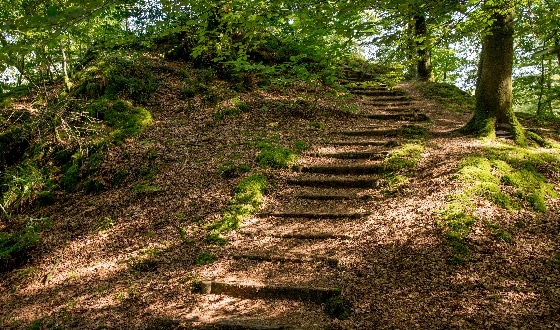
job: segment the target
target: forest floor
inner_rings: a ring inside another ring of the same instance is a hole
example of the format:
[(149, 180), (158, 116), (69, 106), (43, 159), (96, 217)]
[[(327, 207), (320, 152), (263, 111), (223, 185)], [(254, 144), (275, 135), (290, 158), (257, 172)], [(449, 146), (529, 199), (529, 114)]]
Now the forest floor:
[[(299, 174), (291, 169), (260, 169), (255, 161), (258, 142), (266, 141), (291, 148), (297, 140), (307, 145), (296, 166), (328, 165), (335, 162), (316, 155), (357, 150), (353, 147), (333, 147), (341, 132), (375, 127), (385, 129), (411, 124), (405, 121), (378, 120), (357, 116), (378, 111), (372, 97), (360, 96), (348, 99), (315, 98), (312, 92), (295, 88), (260, 90), (239, 94), (250, 111), (217, 117), (215, 107), (193, 109), (179, 96), (183, 88), (179, 74), (182, 63), (167, 62), (172, 69), (157, 74), (164, 83), (149, 107), (155, 122), (137, 138), (112, 149), (99, 171), (99, 180), (108, 180), (118, 171), (143, 167), (155, 169), (147, 184), (158, 189), (134, 192), (132, 181), (98, 194), (74, 193), (54, 205), (33, 210), (28, 216), (50, 219), (52, 226), (42, 231), (42, 242), (24, 266), (0, 275), (0, 328), (71, 328), (82, 329), (123, 328), (155, 329), (205, 327), (225, 320), (248, 321), (263, 325), (287, 325), (308, 329), (439, 328), (560, 328), (560, 199), (549, 196), (546, 211), (540, 212), (524, 207), (507, 211), (483, 198), (474, 198), (476, 219), (464, 241), (469, 250), (463, 263), (449, 263), (454, 254), (438, 215), (453, 194), (461, 193), (468, 183), (457, 179), (462, 160), (490, 148), (509, 148), (513, 142), (500, 139), (489, 142), (463, 136), (455, 131), (466, 123), (472, 114), (452, 111), (422, 97), (414, 82), (397, 86), (415, 100), (407, 108), (428, 116), (431, 121), (413, 124), (426, 128), (428, 134), (411, 139), (384, 136), (369, 139), (394, 142), (374, 149), (378, 152), (395, 150), (399, 144), (411, 143), (422, 146), (417, 164), (394, 173), (400, 181), (392, 184), (390, 176), (380, 176), (379, 184), (368, 188), (332, 189), (328, 194), (358, 196), (344, 201), (321, 201), (296, 198), (297, 190), (288, 182)], [(193, 282), (209, 279), (257, 285), (287, 285), (340, 288), (342, 296), (351, 301), (351, 316), (344, 320), (328, 317), (321, 304), (281, 299), (249, 298), (215, 294), (206, 295), (193, 292)], [(271, 183), (258, 215), (245, 219), (241, 229), (224, 234), (230, 243), (222, 247), (205, 242), (207, 225), (220, 218), (241, 178), (253, 173), (264, 173)], [(329, 221), (274, 218), (274, 212), (360, 213), (360, 217)], [(311, 262), (231, 258), (242, 252), (313, 259)], [(250, 172), (227, 178), (220, 174), (220, 168), (248, 164)], [(300, 230), (329, 234), (324, 239), (287, 237)], [(559, 192), (560, 174), (547, 172), (546, 180)], [(558, 155), (559, 149), (531, 148), (535, 151)], [(313, 260), (337, 259), (336, 268)], [(309, 188), (306, 193), (326, 193), (324, 188)], [(216, 261), (201, 262), (200, 254)], [(345, 160), (347, 165), (359, 161)]]

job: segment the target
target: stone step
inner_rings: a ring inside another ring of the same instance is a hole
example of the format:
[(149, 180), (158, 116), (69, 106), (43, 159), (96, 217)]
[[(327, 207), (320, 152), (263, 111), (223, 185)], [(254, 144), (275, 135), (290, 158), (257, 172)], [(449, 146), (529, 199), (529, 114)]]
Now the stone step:
[(402, 134), (402, 129), (378, 129), (374, 128), (372, 129), (367, 129), (348, 131), (335, 132), (346, 136), (369, 137), (396, 137)]
[(388, 153), (387, 152), (367, 151), (358, 151), (354, 152), (349, 152), (327, 153), (312, 153), (308, 156), (317, 157), (323, 157), (341, 159), (362, 159), (377, 160), (384, 159)]
[(368, 102), (363, 102), (361, 103), (367, 106), (380, 107), (385, 107), (406, 106), (410, 106), (414, 104), (414, 102), (410, 101), (366, 101)]
[(198, 283), (197, 291), (204, 294), (217, 294), (226, 295), (238, 298), (261, 299), (281, 299), (301, 301), (306, 301), (318, 303), (323, 303), (333, 297), (339, 296), (341, 293), (339, 288), (326, 288), (304, 287), (292, 286), (256, 285), (210, 281), (202, 281)]
[(380, 163), (381, 164), (361, 165), (344, 165), (340, 166), (330, 165), (320, 166), (322, 165), (308, 166), (295, 166), (293, 170), (305, 173), (328, 174), (365, 175), (375, 174), (379, 174), (383, 172), (386, 168), (384, 164)]
[(322, 257), (296, 256), (265, 255), (263, 254), (237, 254), (230, 256), (234, 259), (246, 259), (258, 261), (274, 262), (287, 263), (322, 263), (327, 265), (331, 267), (337, 267), (339, 263), (339, 260), (334, 258)]
[(347, 131), (342, 131), (337, 133), (347, 136), (362, 137), (393, 137), (416, 138), (421, 137), (427, 135), (427, 131), (424, 127), (412, 125), (404, 125), (397, 129), (379, 129), (378, 127), (374, 126), (369, 129), (365, 127), (359, 130)]
[(357, 197), (356, 195), (352, 195), (348, 194), (347, 195), (341, 194), (334, 194), (336, 193), (328, 194), (324, 194), (326, 193), (321, 194), (305, 193), (301, 193), (293, 196), (294, 197), (300, 199), (315, 200), (320, 201), (341, 200), (347, 200), (356, 199)]
[(311, 219), (356, 219), (361, 218), (367, 216), (367, 214), (358, 212), (337, 213), (335, 212), (270, 212), (266, 213), (260, 213), (256, 215), (261, 218), (267, 217), (286, 218)]
[(396, 96), (384, 96), (372, 97), (365, 99), (364, 100), (364, 101), (377, 102), (410, 102), (414, 101), (411, 97), (402, 95), (398, 95)]
[(336, 234), (331, 232), (286, 232), (282, 233), (274, 232), (264, 232), (260, 230), (256, 231), (248, 230), (242, 230), (238, 232), (243, 235), (253, 237), (266, 236), (274, 238), (288, 239), (309, 240), (348, 240), (353, 239), (351, 235)]
[(380, 180), (377, 178), (356, 178), (334, 177), (298, 177), (294, 178), (287, 179), (287, 184), (306, 187), (327, 188), (377, 188), (380, 184)]
[(407, 121), (414, 121), (418, 122), (423, 121), (428, 121), (430, 120), (428, 116), (424, 114), (408, 113), (392, 113), (388, 114), (367, 114), (362, 116), (370, 119), (383, 120)]
[(204, 330), (280, 330), (295, 329), (295, 327), (290, 325), (281, 325), (283, 324), (275, 325), (269, 325), (255, 324), (247, 322), (233, 321), (220, 321), (214, 323), (206, 324), (202, 326), (195, 327), (195, 329)]
[(338, 141), (329, 143), (330, 145), (339, 146), (350, 146), (365, 147), (375, 147), (379, 146), (390, 147), (395, 147), (400, 145), (400, 142), (394, 140), (382, 141), (376, 140), (374, 141)]
[(394, 106), (386, 107), (388, 106), (385, 106), (381, 107), (376, 107), (367, 109), (367, 114), (365, 111), (359, 112), (361, 113), (357, 116), (362, 116), (370, 114), (389, 113), (409, 113), (412, 109), (409, 107)]
[(365, 89), (353, 89), (349, 91), (349, 92), (356, 95), (371, 96), (396, 96), (405, 95), (404, 91), (396, 89), (388, 90), (390, 89), (369, 89), (371, 90)]

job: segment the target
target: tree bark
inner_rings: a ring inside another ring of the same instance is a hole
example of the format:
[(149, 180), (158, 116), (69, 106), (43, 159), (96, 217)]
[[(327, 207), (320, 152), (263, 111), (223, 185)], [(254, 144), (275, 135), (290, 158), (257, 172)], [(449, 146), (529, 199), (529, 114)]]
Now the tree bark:
[(525, 137), (523, 129), (515, 117), (512, 106), (512, 78), (514, 33), (512, 13), (504, 13), (496, 10), (492, 14), (493, 22), (490, 33), (484, 37), (479, 64), (476, 91), (476, 103), (475, 114), (463, 130), (476, 135), (492, 138), (496, 137), (497, 129), (502, 137), (512, 137), (518, 144), (525, 144)]
[(59, 43), (62, 61), (62, 69), (64, 82), (65, 92), (69, 92), (71, 87), (67, 68), (67, 60), (66, 55), (65, 53), (62, 38)]
[(431, 82), (434, 81), (434, 77), (432, 69), (430, 48), (428, 35), (427, 31), (426, 16), (423, 14), (418, 14), (414, 16), (415, 24), (414, 28), (415, 34), (416, 44), (417, 66), (417, 79), (421, 81), (427, 81)]

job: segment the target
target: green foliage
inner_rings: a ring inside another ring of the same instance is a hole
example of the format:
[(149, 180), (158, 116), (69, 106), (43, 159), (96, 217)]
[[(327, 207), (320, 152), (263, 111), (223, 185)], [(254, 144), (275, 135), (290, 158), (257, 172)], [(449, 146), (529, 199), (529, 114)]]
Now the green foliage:
[(156, 165), (152, 165), (148, 167), (142, 167), (139, 174), (142, 179), (147, 181), (151, 181), (154, 178), (158, 171), (158, 167)]
[(95, 179), (90, 179), (85, 182), (84, 187), (84, 192), (87, 194), (97, 194), (104, 191), (105, 190), (105, 186), (99, 181)]
[(298, 156), (295, 152), (289, 149), (279, 146), (275, 145), (265, 142), (260, 142), (257, 147), (260, 151), (256, 158), (256, 160), (260, 167), (263, 168), (269, 167), (277, 169), (284, 168), (293, 163), (297, 160)]
[(469, 234), (473, 225), (477, 219), (471, 215), (475, 207), (467, 194), (463, 194), (451, 196), (451, 201), (435, 212), (437, 218), (445, 233), (446, 241), (451, 248), (453, 257), (447, 262), (452, 265), (459, 265), (464, 263), (468, 257), (470, 253), (468, 246), (465, 239)]
[(418, 85), (419, 89), (425, 98), (431, 99), (435, 101), (443, 107), (451, 111), (462, 113), (469, 113), (474, 110), (475, 102), (474, 96), (473, 96), (453, 85), (442, 83), (422, 83)]
[(352, 306), (351, 302), (347, 299), (339, 296), (329, 298), (325, 303), (324, 306), (325, 313), (330, 316), (337, 319), (342, 320), (346, 320), (351, 316), (352, 312)]
[(3, 208), (8, 212), (13, 210), (16, 211), (29, 204), (36, 198), (40, 188), (47, 180), (47, 175), (44, 170), (39, 169), (38, 165), (34, 163), (24, 163), (6, 171), (0, 181), (3, 185), (1, 190), (0, 201)]
[(209, 243), (215, 243), (219, 245), (226, 242), (219, 234), (228, 231), (238, 229), (245, 218), (257, 212), (262, 202), (263, 197), (268, 187), (268, 181), (265, 176), (258, 174), (254, 174), (242, 180), (235, 189), (233, 200), (228, 203), (228, 207), (223, 211), (221, 219), (210, 224), (205, 228), (213, 232), (206, 237), (205, 241)]
[[(462, 193), (449, 196), (448, 202), (436, 212), (439, 222), (445, 229), (447, 241), (452, 248), (454, 256), (450, 263), (455, 264), (461, 264), (465, 262), (468, 255), (468, 247), (464, 239), (468, 235), (476, 219), (473, 215), (475, 207), (474, 201), (478, 198), (484, 198), (500, 208), (512, 211), (519, 209), (525, 204), (530, 206), (534, 211), (545, 212), (547, 208), (546, 203), (547, 198), (559, 196), (552, 185), (548, 183), (544, 173), (554, 173), (558, 170), (559, 154), (532, 148), (525, 148), (501, 144), (496, 146), (488, 147), (482, 152), (467, 157), (459, 163), (457, 179), (470, 184)], [(514, 239), (511, 230), (501, 229), (499, 225), (490, 223), (488, 227), (492, 230), (492, 235), (508, 243), (512, 243)]]
[(549, 266), (556, 268), (560, 267), (560, 253), (558, 253), (549, 260), (546, 260), (545, 263)]
[(197, 93), (196, 90), (191, 87), (185, 87), (181, 93), (181, 98), (185, 99), (189, 99), (195, 97)]
[(75, 164), (71, 164), (65, 172), (63, 177), (60, 182), (61, 187), (66, 191), (68, 192), (72, 192), (76, 191), (77, 188), (80, 181), (80, 173), (79, 168), (80, 168), (77, 163), (73, 163)]
[(241, 114), (241, 111), (237, 108), (227, 108), (220, 110), (214, 114), (214, 119), (217, 121), (219, 121), (224, 119), (228, 117), (232, 117), (230, 118), (236, 117)]
[(195, 263), (197, 266), (210, 264), (214, 262), (216, 260), (216, 256), (210, 253), (202, 252), (197, 257)]

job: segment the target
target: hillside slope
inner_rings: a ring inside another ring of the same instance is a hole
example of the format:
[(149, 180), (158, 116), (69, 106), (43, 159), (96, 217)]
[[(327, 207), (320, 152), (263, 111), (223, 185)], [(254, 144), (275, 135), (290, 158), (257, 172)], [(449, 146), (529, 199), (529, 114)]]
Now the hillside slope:
[[(267, 329), (293, 328), (310, 329), (423, 328), (542, 327), (560, 324), (559, 276), (560, 254), (559, 148), (557, 127), (549, 128), (549, 147), (518, 148), (505, 139), (487, 142), (461, 136), (456, 132), (471, 116), (459, 106), (457, 112), (424, 98), (425, 86), (405, 82), (391, 91), (375, 86), (352, 89), (350, 93), (327, 90), (320, 93), (305, 86), (275, 86), (247, 91), (211, 76), (201, 86), (182, 62), (154, 60), (155, 97), (142, 101), (153, 122), (135, 136), (110, 145), (102, 162), (91, 175), (104, 189), (86, 191), (85, 184), (72, 193), (57, 193), (54, 205), (32, 207), (18, 216), (22, 219), (39, 219), (41, 240), (25, 262), (2, 273), (0, 292), (0, 324), (4, 328), (89, 328), (188, 329), (192, 328)], [(239, 196), (240, 182), (257, 174), (266, 179), (266, 193), (259, 202), (257, 214), (243, 213), (241, 229), (231, 230), (236, 224), (215, 230), (234, 205), (245, 205)], [(117, 173), (126, 173), (118, 183), (114, 181)]]

